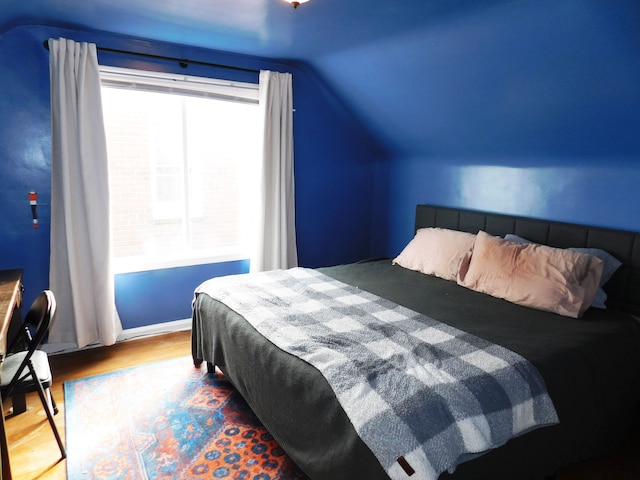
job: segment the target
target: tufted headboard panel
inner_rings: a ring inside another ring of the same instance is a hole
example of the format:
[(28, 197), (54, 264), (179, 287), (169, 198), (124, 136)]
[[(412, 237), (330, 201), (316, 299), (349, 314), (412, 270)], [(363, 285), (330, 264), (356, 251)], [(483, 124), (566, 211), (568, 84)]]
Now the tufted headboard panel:
[(429, 205), (418, 205), (416, 210), (415, 229), (430, 227), (439, 227), (475, 233), (481, 230), (493, 235), (502, 236), (510, 232), (538, 243), (560, 248), (577, 247), (599, 248), (608, 252), (621, 261), (622, 265), (604, 287), (608, 297), (607, 304), (608, 308), (626, 311), (635, 315), (640, 315), (640, 233), (528, 218), (524, 217)]

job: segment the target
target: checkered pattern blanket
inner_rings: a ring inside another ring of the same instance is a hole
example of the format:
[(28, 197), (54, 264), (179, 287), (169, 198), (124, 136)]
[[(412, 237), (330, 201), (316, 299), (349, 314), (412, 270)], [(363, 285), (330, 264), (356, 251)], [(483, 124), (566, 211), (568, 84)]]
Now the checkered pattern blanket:
[(458, 464), (490, 449), (502, 445), (511, 438), (532, 429), (559, 422), (543, 381), (536, 369), (518, 354), (310, 269), (296, 268), (258, 273), (215, 278), (205, 282), (196, 289), (196, 294), (205, 293), (240, 314), (275, 345), (315, 366), (325, 377), (362, 440), (367, 444), (392, 479), (406, 479), (413, 470), (419, 479), (436, 479), (443, 471), (453, 471)]

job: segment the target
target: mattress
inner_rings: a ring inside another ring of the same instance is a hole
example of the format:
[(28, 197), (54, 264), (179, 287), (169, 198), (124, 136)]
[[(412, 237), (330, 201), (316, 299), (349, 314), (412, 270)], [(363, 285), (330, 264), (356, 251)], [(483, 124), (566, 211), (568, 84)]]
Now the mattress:
[[(561, 466), (603, 453), (621, 441), (631, 419), (635, 416), (640, 396), (640, 323), (629, 314), (614, 310), (589, 309), (581, 319), (574, 319), (521, 306), (461, 287), (456, 283), (402, 268), (387, 259), (318, 269), (324, 274), (382, 297), (504, 347), (527, 358), (541, 373), (561, 423), (529, 432), (480, 457), (461, 464), (453, 473), (443, 473), (442, 478), (545, 478)], [(217, 365), (232, 382), (290, 457), (313, 479), (388, 479), (375, 457), (358, 436), (322, 374), (309, 364), (279, 349), (256, 331), (242, 316), (204, 294), (199, 294), (194, 303), (192, 341), (194, 361)]]

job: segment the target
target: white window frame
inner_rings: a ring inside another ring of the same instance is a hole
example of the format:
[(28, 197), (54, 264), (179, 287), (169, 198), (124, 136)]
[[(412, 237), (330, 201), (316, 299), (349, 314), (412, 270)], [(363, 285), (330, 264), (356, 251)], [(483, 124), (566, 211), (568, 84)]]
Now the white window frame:
[[(259, 104), (259, 85), (255, 83), (240, 82), (160, 72), (153, 72), (109, 66), (100, 66), (101, 85), (111, 87), (165, 93), (174, 93), (184, 95), (218, 99), (255, 104)], [(120, 258), (111, 259), (114, 273), (127, 273), (185, 266), (205, 264), (248, 259), (249, 255), (246, 248), (240, 252), (236, 249), (226, 250), (219, 248), (213, 253), (178, 256), (174, 258), (153, 258), (148, 256)], [(154, 184), (153, 204), (156, 209), (157, 203), (156, 189)], [(171, 219), (160, 214), (157, 218), (162, 221)], [(198, 207), (189, 214), (193, 217), (198, 215)], [(248, 172), (247, 182), (255, 181)], [(249, 208), (248, 204), (242, 208)], [(251, 224), (246, 227), (251, 228)]]

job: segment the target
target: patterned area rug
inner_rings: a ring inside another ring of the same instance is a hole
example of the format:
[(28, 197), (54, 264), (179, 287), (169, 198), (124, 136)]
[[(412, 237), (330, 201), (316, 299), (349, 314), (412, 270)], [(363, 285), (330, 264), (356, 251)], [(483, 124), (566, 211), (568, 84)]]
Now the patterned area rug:
[(222, 479), (245, 480), (302, 480), (307, 478), (287, 456), (255, 416), (239, 394), (221, 374), (209, 374), (194, 367), (190, 357), (186, 357), (71, 381), (64, 384), (67, 453), (67, 475), (69, 479)]

